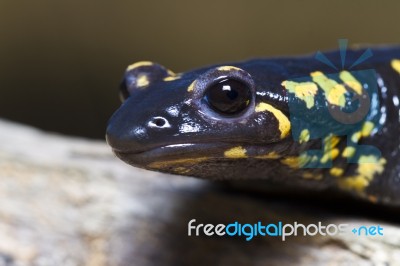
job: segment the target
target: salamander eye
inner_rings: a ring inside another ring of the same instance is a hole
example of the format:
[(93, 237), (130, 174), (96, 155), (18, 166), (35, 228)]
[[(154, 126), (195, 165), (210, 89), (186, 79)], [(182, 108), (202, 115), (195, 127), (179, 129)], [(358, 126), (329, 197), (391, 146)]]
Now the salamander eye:
[(233, 79), (224, 79), (216, 83), (215, 83), (206, 89), (203, 99), (208, 105), (211, 109), (219, 113), (226, 115), (235, 115), (240, 113), (248, 107), (250, 103), (252, 98), (252, 94), (250, 89), (248, 85), (237, 80)]

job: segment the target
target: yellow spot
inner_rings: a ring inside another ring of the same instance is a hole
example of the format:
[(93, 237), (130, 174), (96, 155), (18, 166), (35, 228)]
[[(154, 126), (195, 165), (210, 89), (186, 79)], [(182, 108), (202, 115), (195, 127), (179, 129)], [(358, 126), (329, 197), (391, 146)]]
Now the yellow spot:
[(190, 158), (171, 160), (157, 162), (153, 162), (149, 164), (148, 165), (149, 168), (162, 169), (164, 169), (168, 167), (180, 165), (186, 165), (190, 166), (206, 160), (210, 158), (207, 157), (201, 157), (197, 158)]
[(228, 158), (247, 158), (246, 151), (243, 147), (239, 146), (230, 149), (224, 152), (224, 156)]
[(330, 79), (323, 74), (322, 72), (317, 71), (310, 74), (314, 82), (318, 84), (324, 91), (325, 93), (325, 97), (329, 103), (335, 105), (339, 106), (344, 107), (345, 103), (345, 93), (347, 92), (345, 88), (342, 84), (338, 84), (335, 80)]
[(299, 168), (300, 166), (299, 161), (299, 157), (287, 157), (283, 159), (282, 158), (281, 163), (282, 163), (292, 168)]
[(353, 147), (346, 147), (343, 152), (342, 155), (342, 156), (346, 158), (350, 158), (350, 157), (354, 156), (355, 152), (355, 148)]
[(310, 138), (310, 133), (308, 129), (303, 129), (300, 134), (299, 139), (299, 143), (308, 142)]
[(400, 60), (398, 59), (394, 59), (391, 61), (391, 65), (394, 70), (400, 74)]
[(330, 174), (334, 176), (338, 177), (344, 174), (342, 173), (344, 172), (343, 169), (336, 167), (334, 167), (330, 169)]
[(326, 151), (320, 161), (322, 163), (327, 163), (329, 159), (330, 160), (334, 160), (339, 154), (339, 150), (336, 148)]
[(168, 76), (179, 76), (179, 74), (177, 74), (172, 71), (168, 69), (167, 70)]
[(368, 156), (360, 156), (359, 163), (357, 171), (359, 174), (363, 176), (369, 180), (372, 180), (375, 173), (382, 173), (384, 170), (384, 166), (386, 163), (386, 159), (382, 158), (378, 160), (374, 155), (370, 155)]
[(307, 164), (309, 162), (313, 162), (317, 160), (317, 156), (315, 156), (311, 157), (306, 154), (303, 154), (299, 156), (288, 156), (281, 160), (281, 164), (282, 163), (290, 167), (295, 169), (300, 168)]
[(331, 134), (330, 135), (325, 138), (324, 137), (323, 143), (324, 141), (324, 154), (321, 159), (320, 162), (323, 163), (327, 163), (329, 159), (330, 160), (334, 160), (339, 155), (339, 151), (336, 147), (340, 141), (340, 138)]
[(190, 172), (190, 169), (183, 167), (177, 167), (173, 169), (174, 172), (178, 174), (186, 174)]
[(173, 81), (181, 78), (181, 75), (179, 74), (175, 75), (171, 75), (164, 78), (163, 80), (168, 82), (169, 81)]
[(316, 94), (318, 90), (318, 88), (316, 84), (312, 82), (303, 82), (299, 83), (291, 81), (286, 81), (282, 82), (282, 84), (290, 93), (294, 93), (296, 97), (297, 97), (305, 102), (308, 109), (312, 108), (314, 105), (314, 97)]
[(280, 155), (275, 152), (270, 152), (270, 153), (263, 155), (259, 155), (254, 157), (254, 158), (261, 159), (277, 159), (281, 157), (281, 155)]
[(374, 124), (372, 122), (368, 121), (364, 123), (361, 131), (361, 135), (364, 137), (365, 137), (369, 136), (372, 131), (374, 127)]
[(324, 139), (324, 150), (329, 150), (337, 146), (337, 145), (340, 141), (340, 138), (337, 136), (335, 136), (331, 134), (325, 138)]
[(360, 192), (364, 190), (369, 184), (369, 183), (370, 182), (361, 176), (355, 176), (353, 177), (342, 179), (339, 181), (339, 186), (346, 189), (353, 190)]
[(358, 94), (361, 95), (362, 93), (362, 88), (363, 90), (361, 83), (352, 76), (350, 72), (346, 71), (342, 71), (339, 75), (340, 79), (348, 86), (352, 89)]
[(281, 139), (285, 138), (289, 133), (291, 128), (291, 125), (289, 120), (282, 112), (271, 105), (262, 102), (257, 105), (255, 109), (256, 112), (260, 112), (267, 111), (272, 113), (278, 121), (278, 126), (281, 133), (280, 138), (281, 136)]
[(302, 175), (304, 179), (308, 179), (321, 180), (323, 176), (322, 174), (315, 175), (315, 174), (308, 172), (303, 173)]
[(352, 136), (351, 138), (352, 142), (356, 143), (360, 140), (361, 136), (361, 132), (355, 132)]
[(196, 81), (193, 81), (189, 86), (187, 90), (189, 92), (193, 91), (194, 89), (194, 88)]
[(177, 80), (177, 79), (181, 78), (181, 74), (179, 74), (181, 73), (177, 74), (172, 71), (168, 69), (167, 70), (168, 76), (163, 79), (163, 80), (168, 82), (169, 81)]
[(360, 156), (358, 163), (357, 175), (345, 178), (339, 181), (339, 184), (342, 188), (354, 190), (358, 192), (362, 192), (369, 184), (373, 179), (375, 174), (381, 174), (384, 170), (384, 166), (386, 163), (386, 159), (382, 158), (378, 160), (376, 156), (372, 155), (366, 156)]
[(378, 202), (378, 198), (376, 196), (372, 195), (368, 195), (368, 197), (367, 197), (369, 201), (373, 203), (377, 203)]
[(136, 81), (136, 86), (139, 87), (144, 87), (149, 85), (149, 81), (147, 76), (145, 75), (139, 75)]
[(331, 155), (332, 159), (336, 159), (339, 154), (339, 149), (336, 148), (331, 151)]
[(240, 70), (242, 69), (232, 66), (222, 66), (220, 67), (216, 70), (221, 71), (227, 71), (236, 70)]
[(307, 179), (311, 179), (314, 175), (313, 174), (309, 172), (306, 172), (302, 174), (303, 178)]
[(139, 61), (141, 62), (137, 62), (128, 66), (127, 69), (127, 71), (129, 71), (139, 67), (145, 66), (149, 66), (153, 65), (153, 62), (147, 61)]

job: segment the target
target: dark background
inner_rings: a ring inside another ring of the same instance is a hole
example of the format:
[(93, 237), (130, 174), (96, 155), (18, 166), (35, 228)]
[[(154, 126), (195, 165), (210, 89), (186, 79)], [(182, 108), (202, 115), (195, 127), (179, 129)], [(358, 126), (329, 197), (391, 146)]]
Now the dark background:
[(323, 1), (319, 0), (301, 1), (129, 1), (57, 1), (53, 0), (39, 1), (28, 1), (0, 0), (0, 117), (33, 125), (51, 131), (96, 138), (103, 138), (107, 120), (119, 104), (117, 88), (125, 68), (130, 63), (141, 60), (156, 61), (176, 72), (180, 72), (204, 65), (228, 61), (233, 61), (262, 56), (301, 54), (337, 48), (337, 38), (347, 38), (351, 44), (377, 44), (400, 43), (400, 1)]

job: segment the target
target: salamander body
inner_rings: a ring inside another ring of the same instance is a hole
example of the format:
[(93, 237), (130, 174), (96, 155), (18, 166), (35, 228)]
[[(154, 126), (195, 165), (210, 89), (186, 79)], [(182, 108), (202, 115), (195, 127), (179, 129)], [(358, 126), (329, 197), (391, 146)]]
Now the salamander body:
[(339, 50), (324, 54), (330, 64), (316, 60), (315, 55), (252, 60), (243, 62), (215, 65), (177, 74), (156, 63), (146, 61), (133, 64), (127, 68), (121, 88), (123, 103), (110, 120), (107, 129), (107, 141), (117, 156), (128, 164), (147, 169), (181, 175), (210, 179), (236, 180), (241, 179), (265, 179), (276, 185), (293, 187), (297, 189), (325, 190), (332, 189), (339, 193), (347, 192), (370, 201), (394, 205), (400, 205), (400, 129), (399, 125), (400, 47), (385, 47), (368, 50), (373, 56), (359, 64), (353, 64), (366, 54), (366, 50), (348, 50), (344, 64)]

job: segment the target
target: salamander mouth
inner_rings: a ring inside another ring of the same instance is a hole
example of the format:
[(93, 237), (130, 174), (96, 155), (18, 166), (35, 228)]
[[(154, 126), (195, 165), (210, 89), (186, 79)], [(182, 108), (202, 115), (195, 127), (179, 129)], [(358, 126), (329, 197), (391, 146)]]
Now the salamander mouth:
[(179, 144), (173, 144), (162, 146), (157, 147), (146, 150), (140, 151), (119, 151), (115, 149), (113, 151), (118, 157), (128, 163), (133, 165), (144, 166), (143, 164), (147, 164), (161, 160), (166, 161), (182, 159), (187, 158), (187, 159), (191, 158), (218, 157), (223, 157), (225, 151), (231, 147), (235, 146), (234, 144), (226, 143), (183, 143)]
[(172, 166), (191, 165), (201, 163), (208, 161), (229, 161), (241, 159), (255, 158), (270, 159), (278, 159), (282, 157), (287, 153), (290, 142), (282, 141), (282, 142), (263, 144), (265, 145), (257, 145), (253, 143), (228, 143), (224, 142), (202, 143), (188, 143), (172, 144), (156, 147), (142, 151), (123, 151), (113, 150), (117, 157), (129, 164), (137, 167), (155, 170), (162, 170), (167, 166)]
[(120, 159), (133, 166), (150, 170), (166, 173), (196, 177), (215, 180), (220, 179), (253, 179), (266, 178), (260, 174), (268, 170), (273, 175), (279, 177), (279, 169), (282, 165), (280, 161), (290, 149), (290, 142), (283, 141), (278, 143), (272, 143), (261, 145), (251, 144), (225, 143), (221, 142), (207, 143), (189, 143), (173, 144), (157, 147), (153, 147), (145, 151), (134, 151), (130, 152), (113, 150)]

